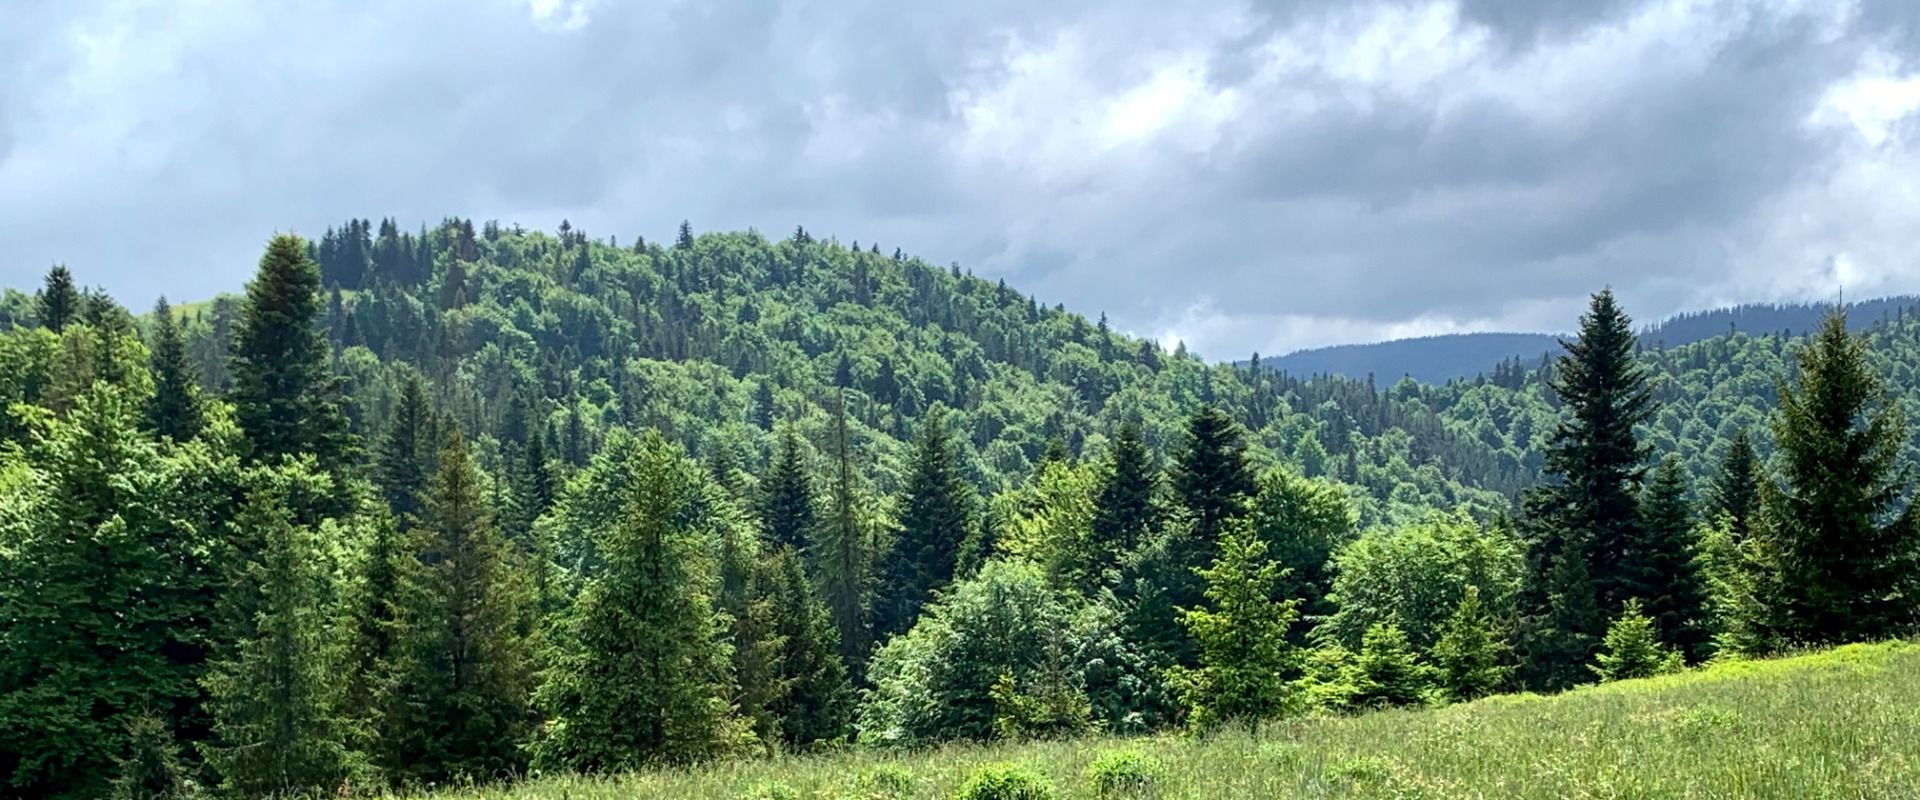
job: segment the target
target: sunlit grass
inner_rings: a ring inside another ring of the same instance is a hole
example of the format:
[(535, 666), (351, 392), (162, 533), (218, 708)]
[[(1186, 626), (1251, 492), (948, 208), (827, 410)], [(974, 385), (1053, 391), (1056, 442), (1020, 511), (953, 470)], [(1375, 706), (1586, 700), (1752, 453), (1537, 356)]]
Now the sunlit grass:
[(949, 798), (974, 770), (988, 764), (1016, 764), (1048, 777), (1060, 798), (1099, 798), (1087, 767), (1104, 754), (1127, 750), (1148, 757), (1164, 768), (1151, 798), (1881, 798), (1920, 797), (1920, 645), (1891, 643), (1853, 646), (1796, 658), (1724, 664), (1683, 674), (1592, 687), (1556, 696), (1507, 696), (1435, 710), (1384, 712), (1353, 718), (1307, 719), (1204, 738), (1097, 739), (1015, 745), (955, 746), (911, 755), (860, 750), (833, 755), (725, 762), (694, 769), (614, 777), (556, 777), (510, 787), (441, 793), (439, 800), (671, 798)]

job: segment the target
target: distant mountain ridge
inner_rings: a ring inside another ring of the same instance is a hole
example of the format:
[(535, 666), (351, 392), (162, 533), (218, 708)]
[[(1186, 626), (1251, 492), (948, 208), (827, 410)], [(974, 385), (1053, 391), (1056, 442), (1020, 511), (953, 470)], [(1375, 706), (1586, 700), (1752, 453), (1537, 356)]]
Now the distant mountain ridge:
[[(1559, 350), (1560, 333), (1488, 332), (1439, 335), (1299, 350), (1284, 356), (1262, 359), (1261, 366), (1297, 376), (1338, 375), (1359, 379), (1370, 375), (1382, 383), (1392, 383), (1404, 376), (1431, 385), (1490, 372), (1497, 363), (1516, 358), (1530, 364)], [(1643, 345), (1671, 347), (1696, 342), (1735, 330), (1756, 334), (1783, 332), (1798, 334), (1811, 330), (1831, 304), (1819, 303), (1753, 303), (1697, 312), (1684, 313), (1643, 329), (1640, 335)], [(1920, 304), (1920, 295), (1901, 295), (1848, 303), (1850, 328), (1866, 329)]]

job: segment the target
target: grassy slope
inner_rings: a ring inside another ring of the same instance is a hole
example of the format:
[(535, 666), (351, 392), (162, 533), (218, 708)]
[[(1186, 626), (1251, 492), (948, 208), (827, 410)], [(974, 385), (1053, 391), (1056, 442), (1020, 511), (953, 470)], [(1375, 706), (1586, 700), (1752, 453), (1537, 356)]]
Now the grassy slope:
[[(1101, 752), (1128, 750), (1151, 754), (1166, 766), (1161, 798), (1343, 797), (1484, 798), (1920, 798), (1920, 644), (1861, 645), (1776, 661), (1734, 663), (1685, 674), (1588, 688), (1553, 697), (1509, 696), (1429, 711), (1381, 712), (1356, 718), (1304, 720), (1261, 730), (1196, 739), (1175, 737), (950, 748), (909, 756), (860, 751), (838, 756), (731, 762), (698, 769), (605, 779), (558, 778), (509, 789), (439, 795), (440, 800), (599, 798), (948, 798), (970, 771), (986, 763), (1012, 762), (1046, 774), (1065, 798), (1097, 798), (1082, 773)], [(911, 793), (889, 794), (861, 788), (862, 776), (889, 763), (915, 776)], [(792, 791), (769, 793), (774, 783)]]

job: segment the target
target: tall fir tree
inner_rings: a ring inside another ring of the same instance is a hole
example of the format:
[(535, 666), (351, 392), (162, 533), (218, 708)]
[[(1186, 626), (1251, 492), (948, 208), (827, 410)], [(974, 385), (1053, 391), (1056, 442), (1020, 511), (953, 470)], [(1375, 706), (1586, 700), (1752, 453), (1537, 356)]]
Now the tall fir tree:
[(955, 577), (959, 553), (973, 532), (974, 492), (961, 473), (960, 451), (947, 426), (941, 406), (934, 406), (922, 420), (901, 506), (898, 538), (887, 555), (874, 620), (875, 634), (882, 639), (908, 630), (934, 592), (947, 586)]
[(1198, 668), (1175, 666), (1168, 671), (1168, 681), (1187, 707), (1189, 725), (1202, 730), (1228, 723), (1258, 724), (1296, 710), (1301, 699), (1289, 678), (1301, 666), (1298, 654), (1286, 635), (1298, 612), (1293, 600), (1277, 600), (1272, 596), (1280, 575), (1280, 566), (1266, 555), (1266, 546), (1242, 517), (1225, 520), (1219, 559), (1200, 573), (1206, 583), (1206, 606), (1182, 609), (1182, 621), (1198, 646)]
[(508, 538), (523, 555), (540, 552), (540, 545), (535, 534), (535, 522), (552, 508), (557, 500), (560, 488), (549, 459), (543, 435), (530, 432), (512, 470), (509, 503), (503, 527)]
[(776, 547), (805, 548), (816, 521), (812, 486), (808, 467), (799, 437), (790, 424), (781, 431), (777, 452), (769, 473), (761, 485), (762, 498), (760, 518), (765, 540)]
[(850, 730), (853, 695), (845, 663), (840, 659), (838, 635), (829, 613), (807, 578), (800, 553), (789, 547), (777, 548), (766, 575), (768, 597), (772, 605), (773, 634), (781, 643), (776, 680), (781, 689), (770, 708), (779, 722), (780, 739), (787, 748), (806, 749), (845, 738)]
[(440, 453), (416, 541), (421, 587), (397, 616), (402, 640), (396, 643), (393, 673), (384, 688), (386, 717), (381, 720), (382, 749), (410, 782), (443, 783), (456, 779), (497, 780), (525, 771), (521, 748), (534, 720), (527, 702), (533, 687), (532, 653), (520, 628), (529, 602), (526, 583), (516, 570), (506, 544), (490, 519), (480, 476), (457, 429), (451, 429)]
[(308, 256), (306, 243), (295, 235), (278, 235), (268, 243), (255, 277), (248, 285), (231, 352), (232, 389), (229, 394), (236, 420), (251, 446), (249, 457), (263, 464), (310, 453), (325, 472), (338, 475), (352, 459), (352, 441), (340, 403), (338, 383), (331, 370), (328, 344), (316, 324), (321, 302), (319, 269)]
[(379, 443), (374, 468), (375, 482), (395, 517), (404, 526), (416, 525), (424, 509), (429, 480), (435, 473), (434, 461), (437, 447), (437, 417), (424, 380), (418, 373), (409, 372), (402, 384), (401, 392)]
[(1131, 420), (1122, 424), (1115, 438), (1097, 490), (1091, 527), (1093, 542), (1092, 552), (1099, 556), (1099, 563), (1089, 565), (1089, 573), (1102, 576), (1117, 576), (1121, 559), (1136, 549), (1161, 528), (1159, 497), (1161, 475), (1144, 441), (1139, 425)]
[(1197, 567), (1211, 562), (1222, 530), (1228, 521), (1243, 517), (1248, 510), (1248, 502), (1257, 492), (1255, 476), (1247, 457), (1244, 429), (1217, 407), (1207, 405), (1200, 408), (1188, 421), (1186, 444), (1174, 466), (1173, 483), (1180, 504), (1190, 525), (1189, 534), (1198, 541), (1205, 559)]
[(148, 398), (145, 411), (146, 425), (159, 437), (184, 442), (198, 435), (204, 425), (204, 416), (198, 385), (175, 314), (163, 296), (155, 305), (150, 336), (150, 369), (153, 377), (154, 393)]
[(335, 679), (341, 659), (329, 639), (321, 604), (324, 588), (323, 563), (310, 529), (293, 523), (290, 512), (274, 490), (261, 487), (247, 503), (237, 523), (259, 542), (259, 550), (247, 555), (229, 595), (247, 608), (228, 615), (237, 623), (234, 640), (223, 648), (206, 679), (215, 739), (202, 749), (226, 791), (245, 796), (336, 792), (354, 776), (356, 757), (347, 747), (352, 725), (342, 712), (344, 683)]
[(1777, 447), (1778, 481), (1763, 486), (1763, 529), (1779, 570), (1774, 596), (1765, 599), (1777, 630), (1787, 644), (1819, 645), (1886, 638), (1913, 632), (1920, 607), (1920, 526), (1912, 502), (1912, 468), (1899, 460), (1908, 440), (1905, 417), (1887, 393), (1863, 339), (1848, 334), (1844, 310), (1834, 310), (1798, 357), (1798, 382), (1780, 387), (1780, 405), (1771, 425)]
[(1686, 494), (1687, 488), (1683, 465), (1671, 455), (1659, 464), (1641, 499), (1641, 540), (1634, 563), (1641, 572), (1636, 581), (1645, 613), (1654, 619), (1663, 641), (1675, 648), (1689, 661), (1702, 661), (1708, 654), (1712, 634), (1705, 583), (1699, 570), (1700, 550), (1695, 522)]
[(738, 744), (742, 735), (728, 708), (728, 655), (723, 625), (712, 604), (717, 587), (704, 532), (688, 527), (688, 510), (697, 502), (700, 483), (689, 464), (655, 434), (649, 434), (623, 468), (630, 472), (619, 523), (601, 534), (602, 574), (588, 586), (556, 640), (556, 651), (535, 700), (549, 721), (533, 752), (536, 768), (612, 771), (663, 763), (686, 763), (717, 755)]
[(1742, 428), (1734, 435), (1709, 491), (1709, 510), (1712, 515), (1725, 516), (1728, 521), (1730, 533), (1736, 541), (1743, 541), (1751, 531), (1760, 502), (1760, 463), (1747, 429)]
[(43, 287), (36, 297), (36, 314), (39, 325), (57, 333), (62, 332), (68, 324), (76, 320), (81, 313), (82, 297), (68, 268), (63, 265), (54, 265), (49, 271), (45, 278)]
[(827, 515), (817, 523), (809, 549), (813, 568), (837, 633), (839, 651), (846, 664), (857, 673), (866, 662), (871, 644), (872, 579), (874, 538), (859, 497), (858, 482), (843, 393), (836, 395), (833, 447), (833, 471), (829, 487)]
[(1610, 289), (1594, 294), (1576, 340), (1562, 342), (1567, 352), (1557, 360), (1551, 386), (1564, 408), (1546, 446), (1545, 470), (1552, 482), (1530, 491), (1524, 506), (1533, 580), (1529, 583), (1528, 664), (1531, 682), (1539, 688), (1561, 688), (1583, 677), (1585, 663), (1602, 634), (1607, 612), (1641, 591), (1642, 570), (1632, 563), (1639, 545), (1640, 525), (1637, 498), (1647, 451), (1638, 441), (1634, 427), (1652, 417), (1652, 398), (1644, 366), (1634, 357), (1635, 339), (1628, 316), (1617, 306)]

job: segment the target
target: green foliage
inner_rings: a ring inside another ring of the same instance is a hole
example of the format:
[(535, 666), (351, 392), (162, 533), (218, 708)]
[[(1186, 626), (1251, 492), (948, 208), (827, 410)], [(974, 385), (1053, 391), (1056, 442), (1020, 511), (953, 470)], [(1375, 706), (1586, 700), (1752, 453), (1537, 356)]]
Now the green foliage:
[(44, 285), (36, 299), (36, 317), (40, 325), (56, 333), (62, 332), (67, 324), (71, 322), (79, 315), (82, 299), (69, 270), (63, 265), (54, 265), (44, 279)]
[(1464, 599), (1470, 587), (1478, 587), (1481, 602), (1491, 616), (1502, 617), (1511, 613), (1522, 582), (1522, 557), (1512, 535), (1498, 525), (1484, 528), (1465, 515), (1436, 513), (1417, 523), (1368, 533), (1339, 550), (1332, 562), (1333, 581), (1329, 601), (1335, 609), (1317, 631), (1352, 650), (1360, 649), (1365, 633), (1379, 623), (1391, 623), (1401, 630), (1416, 650), (1432, 649), (1450, 615)]
[(378, 446), (373, 475), (381, 493), (395, 517), (406, 525), (416, 524), (424, 509), (429, 480), (435, 475), (435, 460), (440, 441), (436, 416), (423, 379), (416, 373), (409, 373), (401, 385), (401, 392)]
[(1161, 478), (1159, 469), (1145, 443), (1140, 425), (1131, 420), (1122, 424), (1110, 449), (1092, 505), (1094, 515), (1090, 525), (1085, 571), (1088, 579), (1107, 585), (1117, 579), (1121, 560), (1160, 529), (1163, 514), (1160, 504)]
[(1643, 612), (1638, 598), (1628, 600), (1622, 611), (1609, 628), (1592, 671), (1604, 681), (1622, 680), (1649, 677), (1678, 670), (1683, 664), (1681, 654), (1661, 643), (1654, 620)]
[(1234, 722), (1258, 724), (1299, 709), (1300, 700), (1288, 677), (1299, 669), (1297, 649), (1287, 641), (1287, 631), (1297, 615), (1297, 600), (1274, 600), (1273, 593), (1282, 575), (1281, 567), (1266, 556), (1266, 544), (1253, 533), (1243, 518), (1227, 522), (1218, 559), (1201, 573), (1207, 584), (1208, 607), (1183, 609), (1182, 620), (1198, 647), (1198, 668), (1171, 667), (1168, 680), (1187, 707), (1189, 725), (1203, 730)]
[(817, 523), (809, 549), (815, 573), (836, 631), (840, 656), (856, 675), (862, 674), (870, 651), (873, 571), (878, 514), (860, 497), (844, 405), (844, 392), (836, 405), (833, 445), (833, 470), (829, 487), (827, 514)]
[(1785, 643), (1820, 644), (1873, 640), (1910, 632), (1920, 614), (1913, 599), (1920, 594), (1920, 525), (1907, 498), (1913, 493), (1912, 466), (1899, 463), (1907, 438), (1906, 416), (1893, 404), (1871, 364), (1865, 342), (1847, 333), (1844, 312), (1832, 313), (1798, 356), (1799, 380), (1780, 389), (1780, 408), (1772, 423), (1780, 480), (1763, 488), (1763, 533), (1780, 573), (1765, 601)]
[(156, 714), (149, 712), (134, 716), (127, 727), (128, 754), (118, 761), (109, 797), (115, 800), (187, 800), (200, 794), (181, 758), (178, 746), (168, 721)]
[(790, 748), (803, 749), (842, 740), (850, 733), (854, 696), (839, 650), (838, 634), (827, 610), (805, 575), (801, 556), (791, 548), (777, 548), (767, 569), (773, 636), (781, 643), (775, 685), (781, 688), (770, 708), (779, 721), (780, 740)]
[(689, 517), (704, 490), (696, 467), (658, 437), (649, 433), (626, 451), (632, 457), (604, 464), (625, 473), (617, 524), (598, 531), (597, 552), (605, 564), (587, 585), (563, 631), (555, 639), (546, 678), (535, 699), (550, 721), (532, 752), (539, 769), (619, 770), (660, 763), (682, 763), (715, 756), (735, 747), (743, 735), (726, 707), (728, 650), (723, 639), (723, 620), (714, 613), (711, 598), (718, 587), (697, 519)]
[(312, 454), (327, 473), (342, 470), (353, 449), (346, 419), (339, 406), (337, 383), (329, 368), (329, 346), (316, 324), (320, 302), (319, 269), (307, 253), (307, 244), (297, 236), (279, 234), (269, 241), (254, 281), (250, 282), (234, 335), (231, 370), (234, 384), (228, 399), (234, 404), (236, 419), (251, 445), (251, 458), (269, 465), (283, 458)]
[(1653, 618), (1664, 642), (1676, 648), (1688, 660), (1697, 662), (1707, 657), (1712, 633), (1707, 594), (1698, 566), (1700, 557), (1696, 526), (1686, 495), (1687, 484), (1678, 459), (1668, 457), (1656, 470), (1653, 480), (1644, 488), (1640, 502), (1641, 537), (1634, 563), (1641, 572), (1636, 582), (1641, 588), (1644, 611)]
[(198, 435), (205, 423), (200, 393), (174, 313), (163, 296), (157, 303), (152, 315), (150, 368), (153, 377), (154, 393), (147, 401), (145, 411), (145, 424), (160, 438), (184, 441)]
[(1448, 620), (1432, 650), (1437, 686), (1450, 700), (1467, 701), (1492, 694), (1506, 687), (1513, 671), (1510, 664), (1512, 652), (1495, 621), (1482, 604), (1478, 586), (1468, 586), (1461, 600)]
[(1032, 564), (995, 560), (985, 565), (977, 576), (956, 584), (928, 609), (911, 631), (890, 640), (875, 653), (867, 675), (873, 686), (862, 701), (857, 724), (860, 740), (871, 744), (912, 746), (952, 739), (986, 740), (996, 735), (995, 721), (1006, 709), (1006, 691), (997, 703), (994, 690), (1006, 678), (1014, 694), (1034, 699), (1048, 727), (1072, 722), (1065, 709), (1086, 706), (1084, 698), (1071, 700), (1084, 678), (1059, 672), (1071, 668), (1058, 660), (1076, 649), (1071, 642), (1055, 641), (1069, 626), (1070, 612)]
[(790, 424), (780, 433), (778, 450), (771, 470), (761, 485), (763, 501), (760, 507), (760, 516), (765, 540), (778, 547), (804, 549), (816, 524), (813, 491), (809, 471), (799, 438)]
[(1124, 750), (1104, 752), (1095, 758), (1085, 770), (1085, 780), (1093, 789), (1097, 797), (1107, 800), (1144, 800), (1157, 797), (1167, 781), (1167, 768), (1161, 760), (1137, 751)]
[(1376, 708), (1418, 705), (1424, 702), (1431, 687), (1431, 669), (1419, 661), (1398, 626), (1388, 623), (1379, 623), (1370, 627), (1364, 635), (1361, 648), (1354, 662), (1353, 693), (1349, 702), (1357, 708)]
[(938, 406), (925, 416), (901, 506), (898, 537), (885, 557), (874, 630), (880, 637), (902, 632), (911, 627), (923, 604), (954, 579), (962, 546), (974, 532), (974, 492), (962, 476), (957, 445)]
[(213, 540), (180, 513), (192, 496), (181, 488), (188, 464), (164, 456), (159, 446), (139, 435), (137, 411), (118, 390), (101, 382), (77, 398), (65, 419), (44, 419), (27, 445), (0, 458), (0, 621), (0, 720), (0, 777), (9, 792), (27, 796), (101, 796), (135, 718), (151, 709), (178, 725), (196, 713), (207, 618), (212, 617), (210, 575)]
[(528, 702), (534, 685), (532, 653), (521, 628), (530, 597), (481, 496), (481, 477), (470, 458), (464, 439), (456, 428), (449, 432), (427, 495), (420, 529), (414, 537), (418, 567), (408, 570), (419, 586), (398, 592), (407, 601), (394, 616), (400, 639), (393, 648), (380, 703), (381, 750), (398, 778), (425, 783), (503, 778), (525, 770), (521, 747), (534, 722)]
[(333, 678), (344, 659), (329, 639), (320, 605), (325, 580), (312, 531), (293, 523), (281, 485), (268, 485), (254, 492), (236, 523), (260, 543), (258, 551), (247, 554), (230, 594), (252, 613), (229, 613), (237, 622), (231, 643), (216, 655), (206, 679), (214, 736), (202, 749), (226, 791), (248, 796), (333, 791), (350, 781), (356, 770), (356, 757), (346, 746), (352, 722), (342, 715), (342, 683)]
[(856, 786), (862, 791), (887, 800), (895, 798), (904, 799), (913, 793), (916, 781), (911, 771), (897, 764), (883, 763), (862, 772), (856, 780)]
[(1729, 530), (1736, 539), (1744, 539), (1752, 530), (1754, 518), (1760, 507), (1761, 465), (1747, 428), (1740, 428), (1729, 444), (1708, 491), (1708, 512), (1716, 516), (1724, 515), (1729, 521)]
[[(1333, 589), (1332, 556), (1357, 537), (1357, 521), (1346, 490), (1337, 485), (1275, 469), (1263, 476), (1252, 504), (1252, 523), (1257, 535), (1267, 544), (1268, 552), (1285, 570), (1276, 596), (1299, 599), (1304, 619), (1322, 619), (1336, 610), (1328, 595)], [(1305, 638), (1296, 630), (1295, 641)]]
[(977, 770), (953, 796), (954, 800), (1051, 800), (1056, 796), (1052, 786), (1045, 778), (1029, 770), (1013, 765), (1004, 764), (988, 766)]

